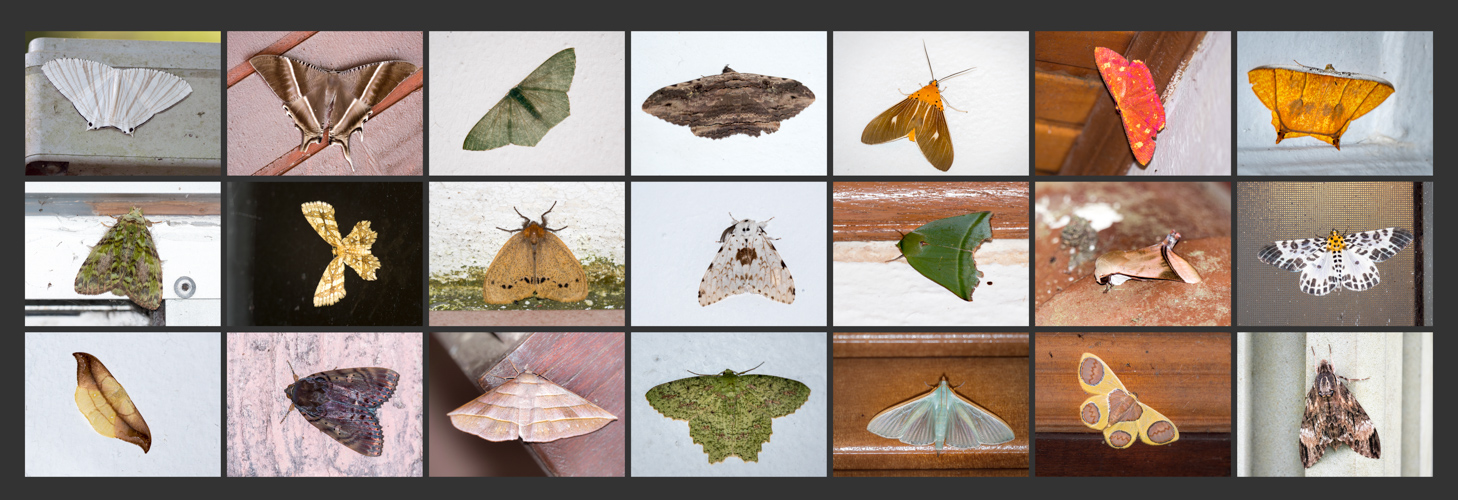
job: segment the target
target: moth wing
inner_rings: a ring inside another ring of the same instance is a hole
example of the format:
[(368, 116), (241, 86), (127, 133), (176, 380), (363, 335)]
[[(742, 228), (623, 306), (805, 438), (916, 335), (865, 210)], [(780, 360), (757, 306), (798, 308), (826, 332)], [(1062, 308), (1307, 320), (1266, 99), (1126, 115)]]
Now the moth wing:
[(136, 68), (117, 72), (120, 83), (115, 101), (123, 114), (111, 117), (111, 125), (129, 134), (139, 125), (147, 121), (154, 115), (171, 107), (191, 93), (192, 89), (186, 81), (170, 73), (144, 68)]
[(1122, 421), (1107, 426), (1103, 429), (1103, 433), (1106, 443), (1112, 447), (1119, 449), (1129, 448), (1136, 441), (1135, 436), (1141, 433), (1136, 421)]
[(1325, 417), (1322, 412), (1320, 404), (1321, 398), (1314, 384), (1307, 394), (1305, 409), (1299, 434), (1300, 455), (1305, 468), (1309, 468), (1319, 461), (1324, 454), (1330, 441), (1320, 430), (1325, 426)]
[(986, 409), (952, 391), (948, 390), (954, 397), (949, 399), (949, 427), (946, 437), (946, 446), (962, 448), (971, 448), (986, 444), (999, 444), (1009, 442), (1015, 438), (1013, 431), (1006, 422)]
[(721, 235), (721, 248), (715, 255), (701, 280), (699, 292), (699, 302), (701, 306), (706, 306), (717, 302), (729, 296), (744, 293), (746, 289), (746, 281), (738, 272), (735, 263), (740, 250), (747, 244), (747, 240), (739, 237), (732, 237), (731, 233), (742, 223), (737, 222), (724, 231)]
[(282, 56), (270, 55), (258, 55), (249, 60), (263, 81), (283, 103), (285, 109), (302, 133), (301, 151), (311, 142), (321, 141), (324, 135), (323, 120), (326, 116), (325, 111), (329, 103), (329, 96), (336, 73), (319, 69), (307, 63)]
[(1144, 62), (1136, 60), (1131, 62), (1116, 52), (1103, 47), (1097, 47), (1095, 51), (1096, 63), (1107, 89), (1113, 97), (1119, 110), (1129, 144), (1137, 160), (1142, 165), (1147, 165), (1155, 151), (1155, 136), (1165, 127), (1165, 115), (1150, 72)]
[(537, 290), (537, 286), (531, 279), (536, 275), (535, 248), (523, 233), (519, 232), (507, 240), (489, 266), (483, 281), (483, 300), (489, 304), (508, 304), (532, 296)]
[(414, 64), (404, 61), (385, 61), (362, 65), (333, 75), (335, 84), (332, 107), (329, 121), (331, 125), (330, 134), (331, 140), (343, 143), (347, 152), (349, 136), (354, 132), (362, 128), (365, 121), (372, 113), (374, 107), (386, 99), (398, 85), (415, 73), (418, 68)]
[(1153, 445), (1164, 445), (1178, 440), (1179, 436), (1177, 428), (1167, 417), (1140, 401), (1142, 409), (1141, 417), (1135, 421), (1140, 439), (1146, 444)]
[(550, 232), (544, 232), (544, 239), (536, 245), (536, 260), (537, 296), (561, 302), (574, 302), (584, 300), (589, 294), (589, 282), (580, 263), (567, 245), (557, 236)]
[[(1108, 394), (1116, 389), (1128, 392), (1124, 385), (1101, 358), (1091, 353), (1083, 353), (1080, 362), (1079, 381), (1085, 393), (1104, 395), (1106, 400)], [(1105, 402), (1105, 409), (1107, 409), (1107, 402)]]
[(326, 202), (309, 202), (302, 204), (302, 211), (307, 221), (325, 241), (333, 247), (337, 248), (341, 246), (341, 236), (335, 218), (334, 208)]
[(62, 95), (68, 99), (88, 123), (88, 130), (105, 126), (102, 122), (103, 108), (101, 100), (111, 95), (103, 91), (116, 77), (119, 71), (102, 63), (86, 60), (66, 58), (49, 61), (42, 66), (42, 71)]
[(939, 107), (923, 103), (922, 117), (916, 127), (916, 132), (914, 138), (927, 160), (936, 168), (942, 171), (948, 171), (953, 162), (953, 148), (943, 110)]
[(345, 267), (343, 256), (335, 256), (327, 266), (317, 285), (313, 300), (314, 306), (319, 307), (337, 304), (346, 294), (344, 283), (344, 271)]
[[(785, 263), (778, 253), (772, 242), (762, 231), (748, 238), (748, 244), (754, 248), (757, 258), (742, 266), (744, 275), (750, 278), (743, 284), (747, 291), (751, 291), (786, 304), (794, 303), (795, 291), (794, 281)], [(734, 261), (735, 265), (740, 265), (739, 261)]]
[(676, 420), (690, 420), (702, 413), (715, 410), (722, 404), (720, 398), (710, 396), (718, 391), (715, 385), (717, 376), (697, 376), (668, 382), (655, 386), (646, 393), (646, 398), (652, 407), (666, 417)]
[(357, 406), (368, 408), (377, 408), (392, 397), (398, 386), (399, 374), (391, 369), (375, 367), (362, 367), (328, 371), (320, 373), (329, 379), (331, 386), (331, 395)]
[(1354, 233), (1344, 235), (1345, 249), (1343, 255), (1344, 262), (1347, 267), (1341, 278), (1342, 285), (1349, 289), (1360, 291), (1369, 289), (1381, 282), (1375, 263), (1387, 260), (1411, 243), (1413, 236), (1411, 232), (1400, 228), (1387, 228), (1377, 230)]
[(1338, 399), (1343, 403), (1340, 407), (1346, 411), (1345, 417), (1351, 422), (1352, 434), (1342, 441), (1347, 444), (1356, 452), (1369, 458), (1380, 458), (1380, 440), (1376, 429), (1370, 418), (1358, 401), (1344, 384), (1338, 383), (1337, 387)]
[(371, 254), (370, 249), (377, 238), (377, 233), (372, 230), (370, 221), (359, 221), (348, 236), (343, 240), (342, 251), (339, 256), (351, 268), (364, 279), (372, 281), (376, 279), (376, 272), (381, 266), (379, 259)]
[(1270, 264), (1287, 271), (1295, 272), (1300, 271), (1305, 267), (1307, 262), (1324, 251), (1325, 240), (1321, 238), (1309, 238), (1307, 239), (1284, 240), (1268, 244), (1261, 248), (1257, 256), (1263, 262)]
[(320, 416), (311, 416), (305, 412), (304, 417), (318, 429), (352, 450), (367, 456), (381, 456), (383, 448), (383, 431), (374, 412), (361, 407), (331, 401), (324, 404)]
[(919, 107), (917, 101), (909, 96), (871, 120), (863, 131), (862, 142), (866, 144), (880, 144), (905, 137), (916, 128), (915, 112)]
[(1110, 410), (1109, 396), (1106, 392), (1105, 394), (1096, 394), (1086, 399), (1080, 408), (1080, 415), (1081, 421), (1088, 427), (1094, 429), (1101, 430), (1105, 429), (1108, 425)]
[(575, 74), (575, 49), (569, 48), (561, 51), (551, 57), (525, 78), (484, 115), (467, 135), (463, 145), (464, 150), (484, 151), (512, 144), (535, 147), (549, 130), (570, 115), (570, 102), (567, 94)]
[(933, 397), (935, 390), (920, 397), (882, 411), (872, 418), (866, 430), (883, 437), (897, 439), (905, 443), (919, 446), (933, 443), (935, 439), (935, 428), (936, 398)]
[(740, 388), (752, 396), (756, 401), (756, 405), (764, 409), (770, 418), (778, 418), (792, 414), (797, 410), (808, 400), (810, 389), (804, 384), (798, 381), (782, 377), (763, 375), (742, 375), (737, 377)]
[(1321, 251), (1307, 256), (1306, 264), (1302, 269), (1300, 287), (1303, 292), (1318, 296), (1326, 295), (1338, 287), (1339, 275), (1345, 274), (1338, 269), (1334, 269), (1335, 263), (1331, 252)]

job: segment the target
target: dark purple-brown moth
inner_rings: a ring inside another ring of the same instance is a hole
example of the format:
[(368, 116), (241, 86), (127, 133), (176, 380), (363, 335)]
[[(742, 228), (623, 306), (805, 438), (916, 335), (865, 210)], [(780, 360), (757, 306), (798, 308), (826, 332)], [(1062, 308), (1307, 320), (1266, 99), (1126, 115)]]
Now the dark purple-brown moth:
[(1096, 283), (1106, 286), (1104, 292), (1129, 280), (1150, 280), (1181, 281), (1187, 283), (1198, 283), (1203, 280), (1193, 266), (1173, 251), (1173, 247), (1182, 237), (1177, 231), (1171, 231), (1164, 240), (1157, 244), (1134, 251), (1115, 250), (1101, 255), (1096, 261), (1094, 275)]
[(1375, 459), (1380, 458), (1380, 443), (1377, 431), (1369, 416), (1341, 380), (1354, 381), (1335, 374), (1332, 364), (1326, 359), (1321, 359), (1315, 380), (1306, 398), (1306, 407), (1300, 430), (1300, 455), (1305, 468), (1309, 468), (1317, 463), (1329, 447), (1345, 444), (1358, 454)]
[(390, 369), (373, 367), (339, 369), (317, 373), (301, 378), (294, 374), (295, 382), (283, 390), (291, 402), (290, 411), (296, 409), (313, 425), (345, 446), (363, 455), (374, 457), (381, 456), (383, 448), (383, 432), (376, 413), (379, 407), (391, 397), (395, 391), (399, 377), (398, 373)]

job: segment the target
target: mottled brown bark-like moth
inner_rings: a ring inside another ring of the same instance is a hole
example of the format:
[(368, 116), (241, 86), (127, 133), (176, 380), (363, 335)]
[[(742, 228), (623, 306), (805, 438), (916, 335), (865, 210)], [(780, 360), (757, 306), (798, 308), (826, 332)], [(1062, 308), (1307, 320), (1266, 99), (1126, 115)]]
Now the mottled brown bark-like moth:
[(1333, 365), (1326, 359), (1322, 359), (1318, 367), (1316, 378), (1306, 397), (1306, 407), (1300, 430), (1300, 455), (1305, 468), (1309, 468), (1317, 463), (1329, 447), (1345, 444), (1361, 455), (1375, 459), (1380, 458), (1380, 443), (1377, 431), (1369, 416), (1341, 380), (1352, 380), (1335, 375)]
[(381, 456), (383, 449), (383, 432), (376, 413), (379, 407), (393, 395), (400, 375), (391, 369), (371, 367), (332, 370), (313, 374), (301, 379), (294, 374), (295, 381), (283, 391), (291, 401), (290, 412), (296, 408), (310, 423), (348, 448), (367, 456)]

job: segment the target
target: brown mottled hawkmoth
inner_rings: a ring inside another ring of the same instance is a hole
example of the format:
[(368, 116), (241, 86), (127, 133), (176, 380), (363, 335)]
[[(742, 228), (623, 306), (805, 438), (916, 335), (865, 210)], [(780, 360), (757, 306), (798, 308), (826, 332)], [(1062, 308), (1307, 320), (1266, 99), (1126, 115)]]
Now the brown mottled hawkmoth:
[(1354, 451), (1369, 458), (1378, 459), (1381, 451), (1378, 433), (1369, 416), (1341, 380), (1353, 380), (1335, 375), (1333, 365), (1326, 359), (1322, 359), (1318, 367), (1316, 378), (1306, 398), (1306, 407), (1300, 430), (1300, 455), (1305, 468), (1309, 468), (1317, 463), (1329, 447), (1346, 444)]
[(295, 381), (283, 391), (291, 401), (290, 412), (296, 408), (310, 423), (348, 448), (367, 456), (381, 456), (383, 448), (383, 432), (376, 413), (379, 407), (393, 395), (400, 375), (391, 369), (371, 367), (332, 370), (313, 374), (301, 379), (295, 374)]

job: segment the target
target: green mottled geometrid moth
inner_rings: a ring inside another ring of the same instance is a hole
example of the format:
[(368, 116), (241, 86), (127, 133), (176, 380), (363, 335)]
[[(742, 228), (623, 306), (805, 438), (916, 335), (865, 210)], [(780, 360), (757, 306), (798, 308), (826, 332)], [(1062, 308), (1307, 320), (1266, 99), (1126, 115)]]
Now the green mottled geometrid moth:
[(557, 53), (548, 59), (497, 102), (472, 129), (464, 140), (463, 149), (475, 151), (490, 150), (510, 144), (535, 146), (551, 128), (558, 124), (570, 115), (570, 105), (567, 93), (571, 87), (576, 67), (575, 49), (569, 48)]
[(763, 444), (769, 441), (772, 433), (772, 419), (791, 415), (807, 401), (811, 390), (804, 384), (788, 378), (765, 375), (744, 375), (757, 367), (740, 372), (727, 369), (718, 375), (699, 375), (658, 385), (648, 391), (646, 397), (652, 407), (669, 418), (688, 421), (690, 435), (694, 443), (702, 445), (710, 464), (722, 462), (729, 456), (737, 456), (747, 462), (757, 462)]
[(909, 264), (924, 276), (943, 286), (964, 300), (971, 301), (973, 292), (978, 285), (982, 274), (976, 267), (974, 252), (983, 242), (991, 237), (990, 221), (991, 212), (984, 211), (937, 220), (924, 225), (904, 235), (898, 243), (898, 247)]
[(78, 294), (95, 295), (107, 292), (130, 297), (133, 302), (148, 309), (155, 310), (160, 306), (162, 295), (162, 267), (154, 241), (148, 227), (154, 223), (144, 217), (140, 208), (133, 207), (127, 215), (113, 216), (117, 221), (94, 247), (76, 275), (74, 289)]

